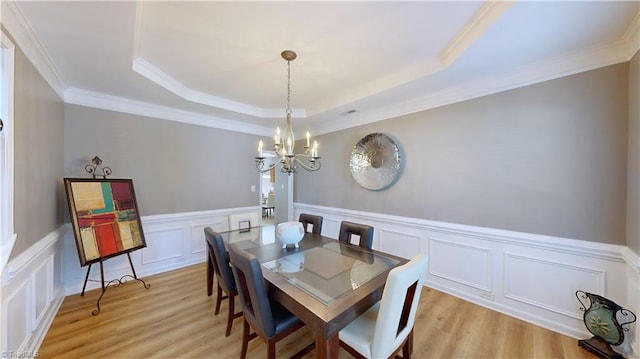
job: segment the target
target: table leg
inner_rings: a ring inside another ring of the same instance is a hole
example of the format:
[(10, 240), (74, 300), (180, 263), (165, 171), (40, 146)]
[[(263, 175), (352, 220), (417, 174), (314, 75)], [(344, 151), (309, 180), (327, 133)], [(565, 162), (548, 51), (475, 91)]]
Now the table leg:
[(337, 333), (328, 338), (324, 338), (323, 336), (315, 335), (315, 357), (319, 359), (333, 359), (338, 357), (339, 347), (339, 337)]

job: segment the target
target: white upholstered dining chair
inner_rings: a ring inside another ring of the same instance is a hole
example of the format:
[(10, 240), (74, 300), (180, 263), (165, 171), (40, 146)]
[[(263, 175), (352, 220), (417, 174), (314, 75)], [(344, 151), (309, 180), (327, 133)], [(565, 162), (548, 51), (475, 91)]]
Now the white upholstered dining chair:
[(340, 345), (351, 354), (358, 358), (389, 358), (402, 347), (404, 359), (411, 358), (412, 334), (414, 323), (427, 265), (427, 257), (422, 254), (418, 254), (407, 263), (391, 270), (384, 288), (381, 300), (339, 332)]

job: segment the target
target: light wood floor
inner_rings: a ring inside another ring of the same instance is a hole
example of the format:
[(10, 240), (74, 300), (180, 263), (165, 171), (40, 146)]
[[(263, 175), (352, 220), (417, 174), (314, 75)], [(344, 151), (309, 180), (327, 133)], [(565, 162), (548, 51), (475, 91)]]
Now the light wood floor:
[[(125, 285), (108, 289), (101, 303), (101, 314), (92, 316), (100, 290), (88, 291), (84, 297), (73, 295), (65, 299), (39, 351), (41, 358), (239, 358), (243, 319), (236, 319), (230, 337), (224, 337), (226, 319), (227, 301), (223, 301), (220, 314), (214, 317), (215, 296), (206, 297), (205, 264), (200, 264), (145, 278), (152, 288), (145, 290), (140, 282), (128, 281)], [(596, 358), (592, 354), (579, 347), (576, 340), (481, 307), (426, 287), (422, 292), (415, 329), (414, 358)], [(305, 327), (276, 345), (279, 358), (286, 358), (313, 341), (311, 333)], [(266, 345), (257, 338), (249, 344), (248, 358), (262, 358), (266, 356)], [(350, 358), (349, 354), (341, 349), (339, 358)], [(313, 351), (305, 358), (313, 358)]]

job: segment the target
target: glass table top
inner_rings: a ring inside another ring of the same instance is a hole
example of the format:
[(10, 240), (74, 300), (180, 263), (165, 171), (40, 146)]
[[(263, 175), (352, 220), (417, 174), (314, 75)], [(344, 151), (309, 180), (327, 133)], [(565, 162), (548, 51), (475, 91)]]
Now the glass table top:
[(315, 247), (302, 250), (271, 260), (262, 263), (263, 268), (271, 271), (283, 277), (289, 282), (312, 296), (326, 305), (349, 293), (398, 264), (399, 260), (376, 253), (372, 253), (358, 246), (343, 244), (334, 240)]

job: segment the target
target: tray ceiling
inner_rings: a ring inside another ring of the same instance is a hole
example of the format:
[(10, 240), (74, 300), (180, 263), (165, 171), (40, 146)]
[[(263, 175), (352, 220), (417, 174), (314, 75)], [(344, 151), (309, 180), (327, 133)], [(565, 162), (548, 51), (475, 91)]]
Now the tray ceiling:
[(429, 1), (395, 2), (191, 2), (32, 1), (2, 3), (2, 22), (65, 102), (109, 109), (269, 136), (276, 125), (282, 125), (286, 100), (286, 63), (280, 56), (281, 50), (292, 49), (299, 55), (291, 64), (291, 98), (294, 128), (321, 134), (413, 112), (628, 60), (640, 48), (639, 29), (640, 1), (531, 2)]

